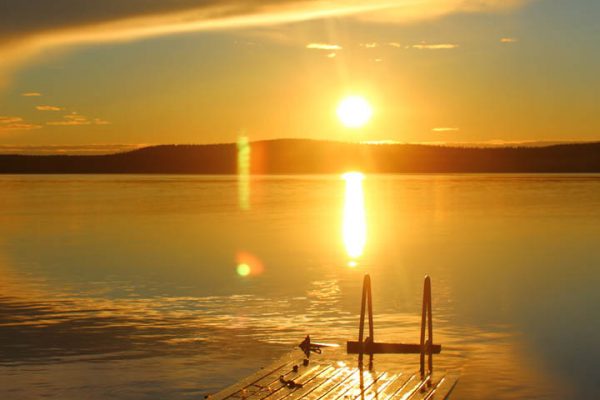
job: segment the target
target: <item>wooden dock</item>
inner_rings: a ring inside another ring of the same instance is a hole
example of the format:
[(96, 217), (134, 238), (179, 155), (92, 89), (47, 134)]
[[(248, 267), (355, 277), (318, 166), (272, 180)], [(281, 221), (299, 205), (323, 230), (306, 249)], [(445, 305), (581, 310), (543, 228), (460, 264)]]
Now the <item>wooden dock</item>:
[(419, 370), (411, 373), (371, 370), (360, 368), (356, 365), (350, 366), (343, 362), (338, 362), (318, 355), (311, 357), (307, 364), (303, 352), (297, 351), (286, 356), (269, 366), (216, 394), (206, 397), (211, 400), (252, 400), (333, 399), (385, 400), (390, 399), (415, 400), (438, 400), (447, 399), (458, 381), (458, 374), (436, 372), (421, 378)]
[[(435, 400), (447, 399), (457, 383), (459, 374), (433, 371), (433, 355), (441, 352), (442, 346), (433, 342), (431, 287), (431, 280), (426, 275), (424, 285), (420, 340), (418, 344), (396, 343), (380, 343), (375, 341), (372, 301), (371, 282), (369, 275), (365, 275), (363, 285), (358, 340), (347, 342), (345, 357), (335, 351), (336, 345), (313, 343), (308, 335), (298, 347), (303, 351), (292, 352), (268, 367), (216, 394), (207, 396), (210, 400), (252, 400), (335, 399), (386, 400), (390, 399), (413, 400)], [(379, 371), (374, 363), (374, 354), (420, 354), (420, 367), (418, 372), (408, 373), (397, 370), (398, 364), (394, 363), (394, 367)], [(369, 358), (368, 368), (364, 368), (363, 359), (366, 354)], [(346, 355), (357, 354), (358, 359), (350, 361)], [(368, 335), (365, 339), (364, 324), (368, 321)]]

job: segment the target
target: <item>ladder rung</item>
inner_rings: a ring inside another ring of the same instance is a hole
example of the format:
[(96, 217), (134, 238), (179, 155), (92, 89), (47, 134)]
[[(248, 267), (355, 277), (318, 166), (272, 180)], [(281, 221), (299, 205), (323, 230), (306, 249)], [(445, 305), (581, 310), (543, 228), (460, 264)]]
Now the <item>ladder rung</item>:
[[(361, 353), (361, 347), (364, 354), (420, 354), (422, 351), (422, 346), (418, 344), (387, 343), (370, 343), (366, 342), (362, 344), (357, 341), (347, 341), (347, 354), (357, 354)], [(434, 344), (430, 346), (431, 354), (439, 354), (441, 351), (441, 345)], [(428, 346), (425, 346), (424, 354), (429, 354)]]

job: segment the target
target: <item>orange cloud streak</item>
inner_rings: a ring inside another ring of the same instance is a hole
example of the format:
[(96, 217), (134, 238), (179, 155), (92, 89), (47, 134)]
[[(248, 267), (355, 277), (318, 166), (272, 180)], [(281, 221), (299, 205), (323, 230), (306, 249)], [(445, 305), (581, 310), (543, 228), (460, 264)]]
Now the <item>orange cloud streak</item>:
[[(90, 10), (83, 11), (78, 7), (79, 13), (85, 16), (78, 20), (77, 13), (73, 13), (74, 19), (50, 23), (62, 16), (54, 15), (35, 15), (35, 10), (18, 9), (27, 21), (5, 24), (0, 15), (0, 25), (9, 25), (0, 32), (5, 39), (0, 39), (0, 57), (3, 61), (0, 71), (0, 86), (6, 82), (10, 73), (48, 48), (90, 43), (126, 41), (147, 37), (195, 31), (236, 29), (281, 24), (333, 17), (347, 16), (374, 21), (395, 22), (410, 22), (418, 20), (435, 18), (457, 12), (486, 12), (504, 10), (516, 7), (531, 0), (387, 0), (349, 0), (334, 2), (319, 0), (291, 1), (252, 1), (232, 0), (227, 2), (205, 1), (175, 2), (171, 12), (167, 5), (156, 9), (154, 14), (144, 12), (144, 0), (139, 0), (137, 9), (128, 2), (114, 1), (111, 7), (105, 7), (113, 11), (102, 14), (106, 9), (99, 10), (98, 17), (90, 18)], [(38, 26), (40, 21), (49, 26)], [(34, 14), (31, 18), (27, 18), (29, 12)], [(19, 3), (14, 0), (16, 8)]]

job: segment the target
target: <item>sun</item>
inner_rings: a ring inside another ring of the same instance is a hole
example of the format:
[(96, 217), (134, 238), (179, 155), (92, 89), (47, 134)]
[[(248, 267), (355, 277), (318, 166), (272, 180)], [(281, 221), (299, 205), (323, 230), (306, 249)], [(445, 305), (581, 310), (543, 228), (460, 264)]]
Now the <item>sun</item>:
[(337, 110), (337, 114), (343, 125), (349, 128), (359, 128), (365, 125), (370, 119), (372, 115), (372, 109), (369, 103), (361, 96), (350, 96), (343, 99), (339, 104)]

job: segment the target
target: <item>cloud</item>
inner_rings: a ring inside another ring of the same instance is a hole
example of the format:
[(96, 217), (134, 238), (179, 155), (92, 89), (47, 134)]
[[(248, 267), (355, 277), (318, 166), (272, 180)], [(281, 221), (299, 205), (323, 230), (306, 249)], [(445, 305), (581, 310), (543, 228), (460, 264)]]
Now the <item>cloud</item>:
[(437, 132), (452, 132), (459, 131), (459, 128), (455, 127), (435, 127), (437, 128), (433, 128), (432, 131)]
[(80, 44), (124, 41), (147, 37), (195, 31), (234, 29), (273, 25), (334, 17), (350, 17), (375, 22), (401, 23), (436, 18), (459, 12), (495, 12), (514, 8), (533, 0), (341, 0), (336, 2), (320, 0), (175, 0), (168, 1), (152, 0), (107, 0), (97, 1), (63, 0), (42, 1), (26, 0), (3, 0), (0, 4), (0, 57), (3, 61), (0, 71), (0, 83), (6, 83), (8, 74), (49, 48), (70, 46)]
[(336, 44), (316, 43), (311, 43), (306, 45), (307, 50), (308, 49), (325, 50), (330, 50), (328, 51), (335, 50), (341, 50), (342, 48), (341, 46)]
[(38, 105), (40, 106), (36, 106), (36, 109), (40, 111), (60, 111), (64, 109), (62, 107), (47, 105)]
[(379, 47), (379, 43), (375, 42), (372, 42), (368, 43), (361, 43), (360, 46), (368, 49), (375, 48)]
[(24, 121), (22, 117), (8, 116), (0, 116), (0, 132), (10, 131), (40, 129), (43, 126)]
[(87, 117), (83, 115), (74, 112), (63, 116), (63, 119), (58, 121), (52, 121), (46, 122), (47, 125), (52, 126), (74, 126), (97, 125), (106, 125), (110, 124), (110, 122), (97, 118), (91, 120)]
[(25, 97), (38, 97), (42, 96), (42, 94), (38, 92), (27, 92), (20, 94)]
[(422, 43), (418, 44), (415, 44), (411, 46), (412, 48), (422, 50), (440, 50), (455, 49), (459, 47), (457, 44), (444, 43), (438, 44), (433, 44)]
[(518, 42), (518, 39), (516, 38), (508, 37), (504, 37), (500, 39), (501, 44), (502, 43), (514, 43)]
[(74, 126), (89, 125), (92, 123), (87, 117), (77, 114), (68, 114), (63, 117), (63, 120), (57, 121), (52, 121), (46, 122), (47, 125), (52, 126)]

